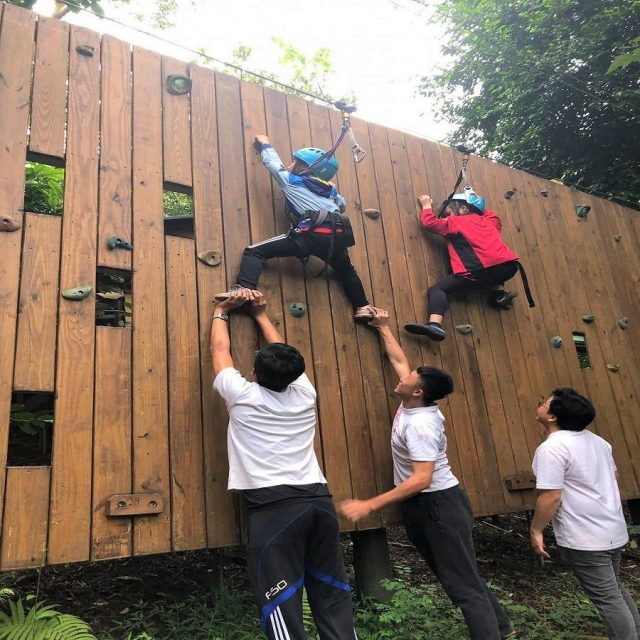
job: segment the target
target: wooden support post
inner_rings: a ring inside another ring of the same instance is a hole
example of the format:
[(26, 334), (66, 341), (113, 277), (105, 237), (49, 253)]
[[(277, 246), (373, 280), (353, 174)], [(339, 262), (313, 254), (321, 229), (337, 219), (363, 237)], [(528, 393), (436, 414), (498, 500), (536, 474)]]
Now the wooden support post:
[(638, 526), (636, 525), (640, 525), (640, 499), (628, 499), (627, 503), (629, 510), (632, 524)]
[(353, 545), (353, 560), (355, 576), (355, 589), (360, 598), (365, 596), (374, 598), (382, 602), (389, 602), (394, 592), (384, 589), (380, 584), (381, 579), (392, 579), (391, 565), (386, 528), (350, 532)]

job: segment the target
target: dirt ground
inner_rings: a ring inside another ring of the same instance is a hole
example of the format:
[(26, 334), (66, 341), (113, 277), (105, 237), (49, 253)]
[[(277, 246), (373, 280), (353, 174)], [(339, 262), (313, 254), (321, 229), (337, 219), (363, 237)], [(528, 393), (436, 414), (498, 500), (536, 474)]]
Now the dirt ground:
[[(44, 567), (40, 573), (34, 570), (4, 574), (3, 586), (11, 587), (20, 595), (35, 593), (40, 579), (39, 598), (59, 605), (64, 612), (76, 614), (98, 629), (126, 612), (131, 603), (181, 600), (187, 595), (211, 591), (222, 578), (228, 587), (247, 589), (242, 548), (229, 548), (222, 550), (204, 550), (97, 562)], [(560, 583), (550, 578), (566, 569), (553, 562), (543, 565), (529, 550), (527, 521), (524, 513), (505, 516), (477, 519), (474, 533), (480, 571), (485, 579), (499, 588), (515, 602), (539, 609), (546, 606)], [(413, 584), (436, 581), (406, 537), (401, 527), (392, 527), (388, 531), (392, 564), (397, 572)], [(624, 555), (621, 570), (623, 579), (636, 599), (640, 598), (640, 552), (631, 549)], [(351, 569), (351, 541), (346, 535), (344, 539), (345, 556)], [(554, 545), (551, 537), (548, 548), (554, 557)], [(566, 585), (561, 595), (566, 596)], [(580, 593), (576, 585), (576, 598)]]

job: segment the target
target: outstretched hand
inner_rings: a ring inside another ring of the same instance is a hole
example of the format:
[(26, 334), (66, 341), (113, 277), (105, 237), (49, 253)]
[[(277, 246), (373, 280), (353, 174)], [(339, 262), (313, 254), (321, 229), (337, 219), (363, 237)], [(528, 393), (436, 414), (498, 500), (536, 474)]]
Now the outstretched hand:
[(369, 515), (373, 510), (368, 500), (349, 499), (341, 502), (336, 505), (337, 512), (351, 521), (355, 522)]
[(422, 208), (422, 210), (429, 209), (433, 208), (432, 207), (432, 200), (430, 196), (428, 195), (421, 195), (418, 197), (418, 201)]
[(370, 306), (369, 305), (369, 309), (372, 315), (372, 320), (369, 321), (368, 324), (373, 327), (382, 327), (388, 325), (389, 317), (389, 312), (383, 309)]
[(255, 317), (266, 313), (267, 306), (267, 302), (265, 297), (263, 293), (257, 290), (254, 290), (249, 292), (251, 296), (248, 307), (250, 314)]
[(252, 292), (248, 289), (243, 288), (233, 291), (226, 300), (220, 302), (216, 305), (215, 310), (218, 313), (227, 313), (237, 308), (252, 299), (251, 294)]

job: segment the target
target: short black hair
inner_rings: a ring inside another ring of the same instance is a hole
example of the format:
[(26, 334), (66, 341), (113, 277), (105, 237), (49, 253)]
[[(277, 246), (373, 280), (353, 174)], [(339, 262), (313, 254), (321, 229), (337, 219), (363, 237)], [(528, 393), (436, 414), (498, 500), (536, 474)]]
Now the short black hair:
[(257, 353), (254, 362), (254, 367), (257, 384), (273, 391), (280, 392), (285, 390), (287, 386), (303, 374), (305, 370), (305, 364), (304, 357), (296, 348), (284, 343), (270, 343)]
[(436, 401), (445, 397), (454, 391), (454, 384), (451, 376), (445, 371), (432, 366), (421, 366), (416, 370), (420, 377), (421, 387), (423, 391), (424, 404), (428, 405)]
[(578, 432), (584, 430), (595, 419), (596, 411), (592, 403), (573, 389), (569, 388), (559, 388), (551, 392), (552, 399), (549, 406), (549, 413), (556, 418), (558, 429)]

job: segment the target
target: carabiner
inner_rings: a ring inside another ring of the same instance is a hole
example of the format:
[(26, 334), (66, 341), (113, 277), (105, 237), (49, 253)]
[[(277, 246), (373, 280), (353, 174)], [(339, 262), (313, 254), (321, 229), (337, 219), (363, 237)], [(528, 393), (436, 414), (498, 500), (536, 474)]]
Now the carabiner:
[(356, 143), (351, 146), (351, 150), (353, 154), (355, 163), (358, 164), (364, 160), (366, 152)]

